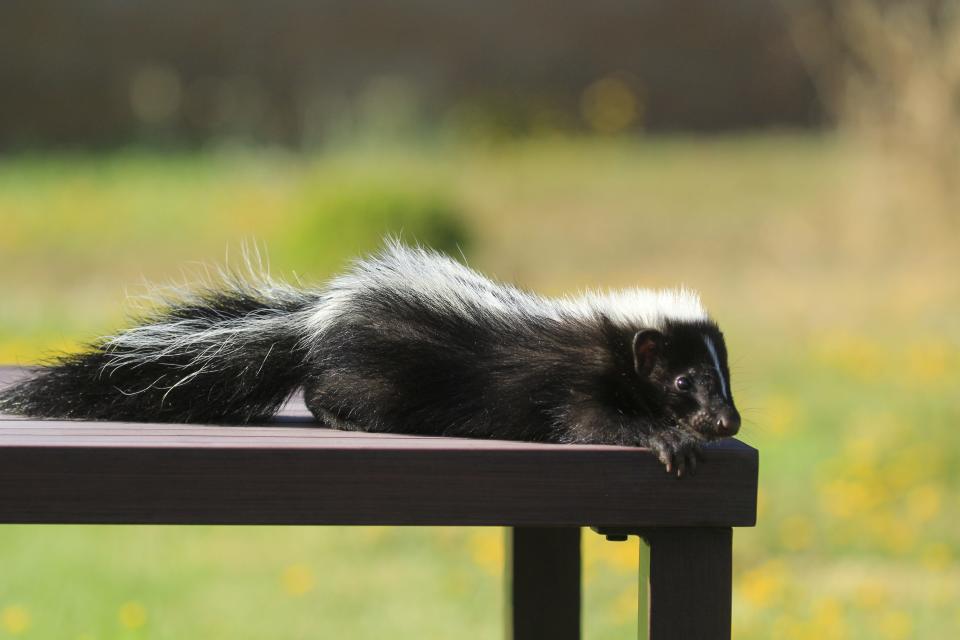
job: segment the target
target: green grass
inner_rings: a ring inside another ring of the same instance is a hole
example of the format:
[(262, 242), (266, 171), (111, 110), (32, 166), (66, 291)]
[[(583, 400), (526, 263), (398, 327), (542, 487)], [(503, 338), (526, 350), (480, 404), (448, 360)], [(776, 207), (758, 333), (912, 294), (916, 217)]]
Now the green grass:
[[(421, 629), (429, 636), (455, 636), (460, 628), (477, 629), (477, 637), (496, 637), (499, 602), (498, 582), (459, 548), (469, 541), (469, 530), (434, 535), (423, 529), (162, 527), (5, 527), (0, 532), (6, 557), (1, 602), (21, 602), (33, 618), (29, 637), (64, 638), (88, 634), (92, 637), (223, 638), (381, 637), (384, 628), (412, 637)], [(130, 603), (142, 605), (147, 619), (142, 628), (121, 619), (121, 609)]]
[[(960, 595), (960, 436), (959, 286), (955, 274), (957, 248), (953, 223), (914, 210), (909, 225), (875, 203), (885, 185), (864, 179), (868, 159), (833, 138), (770, 135), (737, 138), (555, 139), (462, 148), (347, 150), (309, 157), (267, 151), (170, 155), (133, 153), (8, 157), (0, 163), (0, 362), (34, 362), (46, 349), (75, 348), (84, 340), (123, 325), (124, 298), (145, 291), (144, 281), (195, 280), (207, 264), (235, 260), (244, 240), (267, 247), (273, 271), (314, 282), (337, 270), (352, 253), (372, 249), (380, 232), (405, 232), (448, 248), (461, 247), (472, 265), (546, 293), (625, 285), (697, 287), (724, 328), (732, 356), (734, 393), (747, 421), (740, 437), (761, 450), (760, 525), (735, 534), (735, 635), (739, 638), (953, 638), (960, 630), (954, 604)], [(103, 638), (498, 637), (502, 629), (502, 533), (494, 529), (0, 527), (0, 638)], [(604, 541), (586, 532), (586, 638), (633, 638), (637, 546)]]

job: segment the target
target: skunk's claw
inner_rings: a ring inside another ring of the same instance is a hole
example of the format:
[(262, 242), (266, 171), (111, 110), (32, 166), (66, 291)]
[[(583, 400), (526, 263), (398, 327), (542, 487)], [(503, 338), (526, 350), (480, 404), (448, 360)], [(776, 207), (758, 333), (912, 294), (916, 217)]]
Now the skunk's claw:
[(696, 473), (698, 463), (704, 458), (699, 443), (684, 434), (666, 431), (650, 436), (648, 444), (665, 468), (667, 473), (676, 474), (678, 478), (687, 475), (692, 475)]
[(695, 475), (697, 471), (698, 465), (703, 459), (703, 453), (698, 443), (690, 443), (685, 449), (683, 454), (685, 459), (686, 467), (689, 471), (689, 475)]

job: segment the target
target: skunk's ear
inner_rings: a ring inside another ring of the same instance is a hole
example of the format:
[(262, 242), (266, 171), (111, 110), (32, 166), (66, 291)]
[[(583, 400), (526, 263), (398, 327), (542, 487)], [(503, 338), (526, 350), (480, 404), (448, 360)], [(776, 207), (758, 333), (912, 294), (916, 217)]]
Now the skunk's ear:
[(635, 369), (638, 374), (643, 377), (647, 376), (653, 368), (662, 350), (664, 339), (663, 334), (656, 330), (644, 330), (636, 333), (633, 342), (633, 349)]

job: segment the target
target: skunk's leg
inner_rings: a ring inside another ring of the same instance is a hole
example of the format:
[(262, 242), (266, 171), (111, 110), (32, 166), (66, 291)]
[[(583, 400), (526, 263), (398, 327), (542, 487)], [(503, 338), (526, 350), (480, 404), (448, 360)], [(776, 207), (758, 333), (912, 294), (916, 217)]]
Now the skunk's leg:
[(323, 392), (323, 381), (316, 378), (312, 378), (307, 380), (303, 388), (305, 405), (318, 422), (335, 429), (347, 431), (370, 431), (362, 423), (354, 420), (343, 410), (329, 408), (340, 404)]
[(335, 412), (329, 410), (323, 407), (315, 405), (308, 407), (317, 420), (325, 425), (338, 430), (351, 431), (368, 431), (362, 425), (342, 417)]
[(702, 441), (693, 435), (678, 429), (666, 429), (654, 433), (648, 436), (646, 445), (650, 447), (664, 465), (668, 473), (675, 473), (679, 477), (696, 472), (697, 465), (704, 457), (701, 449)]

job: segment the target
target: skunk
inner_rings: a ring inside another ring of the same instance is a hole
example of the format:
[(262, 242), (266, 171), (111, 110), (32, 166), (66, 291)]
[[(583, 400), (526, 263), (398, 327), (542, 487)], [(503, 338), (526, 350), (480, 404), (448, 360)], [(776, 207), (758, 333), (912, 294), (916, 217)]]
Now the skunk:
[(182, 293), (133, 327), (94, 342), (84, 352), (60, 356), (27, 379), (0, 392), (0, 411), (44, 418), (166, 422), (248, 423), (268, 420), (300, 388), (308, 408), (319, 421), (338, 429), (548, 442), (627, 445), (651, 448), (671, 473), (695, 469), (702, 443), (737, 433), (741, 419), (733, 403), (724, 337), (691, 290), (632, 290), (550, 299), (496, 282), (439, 253), (390, 240), (379, 254), (355, 262), (349, 271), (316, 289), (297, 288), (267, 277), (224, 276), (218, 285)]

